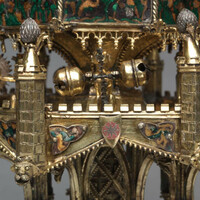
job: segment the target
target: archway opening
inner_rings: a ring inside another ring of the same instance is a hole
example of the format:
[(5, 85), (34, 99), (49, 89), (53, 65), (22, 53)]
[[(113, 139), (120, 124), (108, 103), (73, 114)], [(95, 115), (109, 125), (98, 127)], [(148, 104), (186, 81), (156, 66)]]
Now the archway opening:
[(54, 196), (54, 199), (57, 200), (65, 199), (68, 200), (70, 199), (70, 183), (69, 174), (67, 170), (65, 169), (63, 174), (62, 177), (61, 182), (59, 182), (59, 183), (55, 181), (53, 175), (52, 178), (52, 184)]
[(0, 180), (4, 182), (1, 183), (0, 192), (1, 196), (0, 198), (3, 199), (13, 199), (13, 197), (17, 197), (17, 199), (24, 199), (23, 187), (16, 184), (15, 179), (15, 174), (10, 170), (11, 164), (10, 162), (4, 159), (1, 159), (1, 165), (0, 163), (1, 168), (0, 173)]
[(153, 200), (151, 199), (157, 200), (161, 200), (162, 198), (160, 196), (160, 186), (161, 182), (160, 177), (161, 173), (160, 175), (160, 170), (159, 166), (158, 166), (154, 163), (153, 163), (150, 168), (149, 172), (147, 176), (145, 188), (144, 195), (144, 199), (147, 200)]
[(195, 179), (193, 191), (194, 193), (193, 192), (194, 197), (193, 195), (194, 199), (195, 200), (199, 200), (200, 198), (200, 194), (199, 190), (200, 186), (199, 188), (200, 184), (200, 174), (198, 171), (195, 178)]

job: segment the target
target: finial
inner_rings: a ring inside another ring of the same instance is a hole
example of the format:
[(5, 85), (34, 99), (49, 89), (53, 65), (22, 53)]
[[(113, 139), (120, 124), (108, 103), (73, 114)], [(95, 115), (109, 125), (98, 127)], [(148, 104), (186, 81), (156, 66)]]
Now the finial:
[(177, 27), (179, 32), (181, 33), (185, 33), (189, 32), (188, 29), (189, 25), (190, 27), (193, 26), (196, 30), (196, 28), (198, 25), (198, 20), (195, 14), (189, 10), (185, 8), (183, 8), (179, 14), (177, 18)]
[(179, 32), (182, 33), (183, 43), (183, 56), (185, 57), (187, 65), (188, 64), (199, 64), (200, 62), (199, 58), (200, 56), (200, 51), (195, 39), (196, 31), (197, 25), (198, 27), (198, 22), (197, 18), (195, 14), (189, 10), (184, 8), (179, 14), (177, 18), (177, 27)]
[(28, 18), (21, 24), (20, 29), (20, 34), (22, 42), (27, 43), (32, 43), (36, 42), (37, 39), (40, 34), (40, 29), (37, 23), (32, 18)]

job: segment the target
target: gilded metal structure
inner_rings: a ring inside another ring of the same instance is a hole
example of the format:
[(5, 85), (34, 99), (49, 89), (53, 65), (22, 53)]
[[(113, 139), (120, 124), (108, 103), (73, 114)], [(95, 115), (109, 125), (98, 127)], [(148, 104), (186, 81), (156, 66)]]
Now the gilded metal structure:
[[(144, 199), (144, 191), (147, 176), (153, 161), (161, 168), (161, 191), (163, 199), (193, 199), (193, 187), (196, 175), (200, 167), (200, 136), (199, 132), (200, 124), (200, 77), (199, 22), (199, 1), (171, 0), (117, 0), (75, 1), (71, 0), (45, 1), (24, 1), (0, 1), (0, 36), (2, 53), (6, 52), (4, 40), (8, 38), (12, 41), (13, 47), (18, 53), (15, 58), (14, 74), (10, 76), (10, 65), (1, 54), (0, 59), (0, 106), (0, 156), (12, 162), (12, 170), (16, 173), (15, 178), (16, 182), (24, 187), (24, 196), (26, 200), (33, 199), (42, 200), (53, 199), (53, 193), (51, 183), (51, 173), (56, 181), (60, 181), (66, 168), (70, 175), (70, 199), (75, 200), (137, 200)], [(175, 49), (180, 48), (176, 57), (177, 69), (177, 95), (169, 99), (161, 95), (162, 75), (163, 63), (159, 57), (159, 50), (165, 50), (167, 46)], [(59, 53), (69, 65), (57, 70), (52, 78), (55, 85), (56, 93), (49, 93), (45, 85), (48, 68), (48, 58), (45, 53), (45, 48)], [(6, 82), (15, 82), (15, 91), (6, 94)], [(140, 85), (142, 90), (136, 90)]]

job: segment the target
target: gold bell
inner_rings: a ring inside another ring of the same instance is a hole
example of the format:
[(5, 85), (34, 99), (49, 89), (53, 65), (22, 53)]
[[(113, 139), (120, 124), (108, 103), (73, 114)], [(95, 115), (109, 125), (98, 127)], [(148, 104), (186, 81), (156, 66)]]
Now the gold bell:
[(146, 84), (149, 79), (150, 75), (150, 71), (146, 65), (144, 64), (142, 59), (135, 59), (137, 60), (132, 59), (132, 60), (122, 62), (122, 63), (120, 66), (121, 79), (124, 86), (128, 88), (131, 88), (141, 86), (145, 84)]
[(64, 67), (57, 70), (54, 75), (54, 82), (56, 91), (62, 96), (73, 96), (82, 93), (85, 87), (85, 79), (83, 74), (81, 70), (77, 67)]

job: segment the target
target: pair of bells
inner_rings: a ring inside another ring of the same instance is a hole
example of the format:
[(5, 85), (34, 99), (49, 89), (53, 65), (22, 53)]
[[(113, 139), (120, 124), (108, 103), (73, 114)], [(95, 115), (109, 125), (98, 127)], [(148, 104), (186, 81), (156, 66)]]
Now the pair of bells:
[[(82, 93), (84, 90), (86, 82), (85, 76), (81, 70), (77, 67), (66, 67), (59, 69), (55, 72), (54, 77), (54, 82), (56, 91), (62, 96), (74, 96)], [(119, 68), (120, 78), (121, 78), (121, 82), (125, 87), (129, 88), (138, 87), (143, 85), (146, 84), (149, 79), (150, 75), (150, 71), (145, 64), (144, 64), (142, 59), (135, 59), (137, 60), (132, 59), (132, 60), (122, 62), (122, 63)]]

